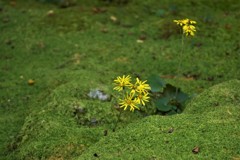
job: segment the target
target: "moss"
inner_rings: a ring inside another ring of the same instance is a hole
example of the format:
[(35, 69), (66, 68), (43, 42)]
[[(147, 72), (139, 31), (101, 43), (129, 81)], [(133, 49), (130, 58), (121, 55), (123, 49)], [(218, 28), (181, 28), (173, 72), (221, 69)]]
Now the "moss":
[[(240, 93), (238, 88), (239, 84), (239, 80), (235, 80), (217, 85), (207, 90), (194, 99), (192, 101), (185, 113), (175, 116), (168, 116), (164, 117), (160, 116), (150, 116), (135, 123), (131, 123), (121, 130), (106, 137), (100, 139), (100, 141), (90, 147), (79, 159), (93, 159), (97, 154), (100, 159), (190, 159), (230, 159), (234, 157), (238, 157), (240, 153), (238, 149), (240, 146), (238, 142), (240, 139), (239, 135), (240, 131), (239, 122), (240, 104), (237, 99), (232, 99), (232, 95), (239, 95)], [(211, 104), (218, 98), (227, 94), (230, 100), (222, 100), (223, 103), (220, 102), (217, 108), (211, 110), (212, 105), (205, 105), (207, 104)], [(200, 152), (195, 155), (192, 151), (195, 147), (200, 147)], [(214, 93), (214, 96), (208, 96), (210, 95)]]
[[(73, 114), (75, 105), (84, 104), (85, 106), (89, 106), (89, 103), (79, 102), (81, 101), (77, 99), (76, 92), (81, 89), (81, 94), (85, 94), (85, 90), (89, 89), (88, 86), (81, 85), (73, 81), (72, 83), (68, 83), (59, 86), (46, 98), (42, 104), (44, 106), (38, 106), (41, 108), (36, 108), (32, 112), (26, 119), (24, 124), (20, 132), (12, 143), (9, 147), (15, 154), (11, 155), (20, 159), (24, 159), (26, 157), (39, 158), (48, 157), (60, 154), (64, 159), (75, 154), (80, 154), (85, 148), (93, 143), (98, 140), (98, 136), (103, 135), (103, 129), (99, 129), (91, 128), (79, 125), (76, 119)], [(97, 101), (96, 103), (91, 103), (97, 107), (102, 108)], [(61, 147), (68, 148), (66, 152), (61, 152)]]
[[(239, 79), (240, 74), (239, 69), (239, 2), (235, 1), (227, 2), (223, 1), (209, 2), (202, 0), (196, 2), (184, 1), (184, 3), (177, 0), (171, 1), (164, 0), (162, 1), (150, 0), (142, 2), (138, 1), (130, 1), (125, 5), (108, 5), (97, 0), (90, 1), (84, 0), (78, 0), (75, 5), (62, 9), (53, 4), (30, 0), (16, 1), (1, 0), (0, 5), (1, 32), (0, 41), (1, 50), (0, 55), (0, 144), (0, 159), (68, 159), (77, 157), (86, 152), (85, 157), (91, 152), (94, 145), (99, 146), (105, 138), (104, 134), (108, 131), (109, 137), (117, 135), (123, 135), (122, 131), (133, 134), (131, 130), (136, 124), (144, 128), (145, 120), (140, 120), (145, 116), (138, 112), (131, 114), (124, 112), (115, 133), (112, 133), (119, 112), (115, 110), (113, 101), (102, 102), (97, 100), (88, 98), (87, 93), (92, 89), (98, 88), (109, 94), (112, 93), (112, 81), (114, 77), (124, 74), (130, 74), (145, 79), (150, 75), (155, 73), (165, 77), (166, 81), (179, 87), (184, 91), (190, 94), (199, 93), (216, 84), (233, 79)], [(147, 117), (146, 121), (154, 121), (158, 123), (165, 122), (169, 124), (188, 124), (187, 119), (192, 120), (196, 125), (194, 116), (199, 117), (196, 110), (207, 115), (206, 117), (218, 117), (225, 114), (234, 115), (239, 98), (236, 86), (234, 91), (225, 86), (224, 90), (219, 89), (220, 94), (206, 91), (190, 103), (183, 114), (175, 117)], [(180, 78), (176, 78), (179, 52), (181, 48), (180, 36), (174, 26), (166, 27), (171, 24), (172, 20), (186, 17), (193, 19), (198, 22), (198, 30), (195, 39), (186, 39), (180, 74)], [(74, 114), (75, 107), (81, 107), (86, 109), (86, 113), (77, 118)], [(171, 149), (159, 152), (167, 158)], [(33, 79), (36, 83), (30, 87), (27, 83), (28, 79)], [(218, 119), (211, 119), (211, 123), (223, 123)], [(97, 125), (91, 125), (91, 119), (98, 120)], [(209, 148), (209, 156), (214, 156), (210, 152), (215, 153), (214, 148)], [(117, 18), (116, 23), (110, 20), (111, 15)], [(219, 100), (218, 106), (213, 110), (212, 106)], [(144, 42), (140, 44), (135, 41), (142, 38)], [(138, 155), (129, 152), (128, 156), (133, 157)], [(205, 103), (200, 100), (210, 96)], [(142, 152), (143, 156), (148, 157), (148, 152)], [(137, 150), (136, 143), (131, 150)], [(151, 153), (156, 150), (145, 149)], [(213, 126), (211, 133), (216, 134)], [(231, 81), (236, 85), (240, 83), (236, 81)], [(200, 117), (199, 122), (205, 124)], [(232, 155), (236, 157), (233, 148)], [(227, 156), (232, 152), (227, 150)], [(140, 129), (133, 130), (141, 133)], [(150, 128), (154, 134), (154, 127)], [(126, 129), (130, 123), (131, 128)], [(178, 137), (181, 142), (185, 140)], [(231, 141), (233, 147), (236, 144)]]
[[(87, 95), (94, 86), (90, 81), (108, 94), (110, 94), (108, 87), (99, 84), (99, 79), (92, 79), (91, 76), (96, 76), (94, 72), (89, 76), (85, 76), (90, 73), (82, 72), (78, 80), (74, 80), (59, 86), (53, 90), (51, 94), (47, 97), (39, 108), (35, 108), (29, 116), (27, 116), (19, 134), (15, 138), (13, 142), (9, 145), (9, 149), (14, 153), (10, 157), (18, 157), (18, 159), (25, 159), (26, 157), (34, 159), (38, 159), (56, 157), (68, 158), (78, 156), (90, 146), (97, 142), (100, 138), (104, 136), (106, 132), (112, 132), (116, 125), (119, 113), (116, 109), (113, 108), (114, 103), (107, 101), (103, 101), (91, 99)], [(134, 115), (123, 113), (120, 121), (117, 127), (121, 127), (122, 125), (140, 118), (142, 114), (134, 114)], [(84, 109), (84, 112), (76, 115), (75, 110), (79, 108)], [(84, 79), (88, 79), (90, 83), (81, 83)], [(64, 148), (64, 152), (61, 150)]]
[[(49, 97), (47, 103), (42, 107), (38, 109), (27, 117), (19, 135), (12, 144), (13, 156), (22, 159), (28, 157), (40, 159), (57, 157), (68, 158), (91, 159), (97, 156), (101, 159), (143, 159), (149, 159), (153, 158), (160, 159), (174, 159), (180, 155), (182, 159), (189, 157), (202, 159), (211, 158), (228, 158), (239, 155), (237, 148), (240, 147), (238, 143), (240, 127), (237, 123), (239, 120), (240, 107), (236, 100), (228, 101), (225, 103), (219, 103), (219, 106), (213, 112), (206, 107), (202, 115), (200, 108), (198, 114), (191, 111), (192, 107), (197, 106), (201, 107), (205, 106), (206, 101), (210, 103), (216, 99), (216, 97), (221, 97), (224, 92), (218, 90), (222, 90), (239, 95), (239, 90), (234, 86), (240, 82), (237, 80), (233, 80), (212, 87), (201, 94), (193, 100), (183, 114), (172, 116), (149, 116), (145, 118), (136, 114), (123, 114), (121, 121), (116, 131), (112, 132), (118, 113), (112, 110), (110, 102), (101, 102), (97, 100), (93, 101), (87, 98), (83, 99), (74, 98), (75, 92), (82, 91), (79, 95), (84, 94), (85, 87), (77, 81), (72, 81), (57, 88), (53, 92)], [(83, 113), (79, 119), (74, 118), (73, 112), (76, 105), (86, 108), (86, 113)], [(193, 154), (192, 149), (196, 146), (200, 147), (201, 151), (198, 155)], [(90, 124), (93, 117), (100, 122), (96, 124)], [(215, 96), (205, 96), (213, 92)]]
[[(163, 117), (155, 116), (146, 118), (137, 123), (133, 123), (117, 133), (104, 138), (89, 148), (79, 159), (93, 159), (95, 153), (102, 159), (176, 159), (186, 159), (191, 158), (204, 159), (208, 158), (213, 159), (230, 159), (234, 156), (239, 156), (239, 133), (240, 129), (236, 122), (240, 120), (236, 118), (239, 111), (234, 116), (230, 115), (224, 115), (227, 120), (223, 120), (223, 116), (221, 115), (217, 117), (209, 114), (204, 116), (197, 115), (183, 115), (172, 117)], [(192, 153), (192, 149), (197, 146), (200, 148), (200, 152), (197, 154)], [(169, 134), (169, 132), (173, 127), (173, 132)]]
[(205, 114), (209, 112), (212, 112), (220, 110), (227, 112), (227, 108), (231, 110), (232, 107), (236, 108), (239, 107), (240, 101), (240, 81), (238, 80), (232, 80), (227, 82), (216, 85), (205, 91), (199, 95), (194, 98), (186, 107), (187, 108), (183, 111), (186, 113), (193, 114)]

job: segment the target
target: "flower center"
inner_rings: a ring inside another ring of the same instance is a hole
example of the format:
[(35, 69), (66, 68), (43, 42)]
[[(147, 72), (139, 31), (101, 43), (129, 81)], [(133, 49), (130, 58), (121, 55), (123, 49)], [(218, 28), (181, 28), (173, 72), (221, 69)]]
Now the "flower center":
[(132, 102), (131, 100), (127, 100), (126, 102), (129, 106)]

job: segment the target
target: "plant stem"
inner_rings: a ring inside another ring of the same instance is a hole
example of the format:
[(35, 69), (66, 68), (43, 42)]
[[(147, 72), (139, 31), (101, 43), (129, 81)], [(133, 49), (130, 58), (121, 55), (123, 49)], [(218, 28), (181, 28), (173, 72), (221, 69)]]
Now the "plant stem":
[[(180, 73), (182, 62), (182, 58), (184, 47), (184, 33), (182, 33), (181, 42), (181, 48), (180, 53), (178, 58), (178, 62), (177, 75), (176, 77), (179, 78), (180, 77)], [(176, 88), (176, 92), (175, 96), (176, 98), (179, 91), (178, 88)]]
[(114, 132), (116, 130), (117, 126), (120, 121), (121, 113), (122, 115), (122, 110), (120, 110), (118, 115), (117, 118), (117, 122), (116, 122), (114, 127), (113, 130)]

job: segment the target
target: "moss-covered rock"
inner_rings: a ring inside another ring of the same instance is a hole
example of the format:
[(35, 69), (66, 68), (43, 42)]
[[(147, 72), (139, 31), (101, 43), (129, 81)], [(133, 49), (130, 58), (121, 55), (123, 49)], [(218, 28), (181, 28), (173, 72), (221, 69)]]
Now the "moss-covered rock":
[[(31, 159), (62, 158), (93, 159), (97, 157), (101, 159), (182, 159), (190, 158), (205, 159), (228, 159), (232, 157), (236, 157), (240, 155), (239, 151), (240, 129), (239, 123), (240, 117), (239, 92), (238, 88), (240, 83), (237, 79), (217, 85), (210, 88), (192, 100), (183, 114), (171, 116), (149, 116), (144, 118), (136, 114), (123, 114), (119, 128), (114, 132), (112, 132), (113, 125), (116, 123), (116, 117), (118, 113), (113, 112), (111, 106), (111, 102), (103, 102), (96, 100), (91, 100), (84, 96), (90, 86), (78, 83), (81, 79), (70, 82), (56, 88), (48, 98), (46, 105), (35, 111), (27, 117), (20, 133), (12, 144), (13, 156), (22, 159), (30, 158)], [(74, 107), (77, 105), (82, 107), (86, 110), (78, 118), (74, 117)], [(197, 155), (191, 152), (194, 147), (199, 147), (200, 151)], [(98, 122), (91, 125), (91, 120), (94, 117)], [(219, 106), (212, 106), (216, 101), (219, 102)], [(214, 107), (214, 109), (209, 108)]]
[[(240, 139), (239, 134), (240, 130), (238, 116), (240, 112), (238, 111), (231, 115), (229, 114), (214, 116), (209, 114), (205, 115), (198, 114), (194, 115), (188, 115), (184, 114), (177, 116), (162, 117), (160, 116), (153, 116), (146, 118), (139, 122), (133, 123), (125, 128), (113, 134), (103, 138), (97, 143), (92, 146), (78, 158), (79, 160), (88, 159), (93, 159), (97, 154), (100, 159), (230, 159), (234, 157), (238, 157), (240, 155), (239, 150), (240, 145), (238, 143)], [(199, 147), (200, 151), (197, 155), (192, 152), (195, 147)]]
[(31, 159), (41, 159), (59, 156), (64, 159), (75, 156), (80, 154), (89, 146), (98, 141), (101, 136), (103, 136), (103, 127), (99, 128), (87, 126), (79, 125), (77, 121), (71, 113), (72, 109), (70, 105), (73, 102), (65, 100), (62, 104), (58, 104), (54, 102), (50, 102), (49, 104), (44, 107), (44, 109), (36, 113), (33, 113), (27, 117), (23, 126), (20, 132), (10, 147), (13, 152), (12, 156), (15, 158), (22, 159), (30, 158)]
[[(92, 159), (97, 156), (101, 159), (184, 159), (228, 159), (235, 158), (240, 156), (239, 148), (240, 134), (240, 128), (239, 124), (240, 120), (240, 105), (239, 101), (240, 93), (240, 81), (236, 80), (232, 80), (215, 86), (210, 88), (195, 98), (188, 106), (185, 113), (179, 115), (162, 117), (163, 116), (150, 116), (138, 122), (129, 125), (115, 133), (103, 138), (91, 147), (79, 157), (79, 160), (86, 159)], [(192, 151), (196, 146), (200, 150), (197, 154)], [(218, 106), (213, 105), (218, 102)]]
[[(89, 98), (88, 94), (90, 90), (96, 87), (102, 90), (108, 95), (112, 94), (109, 88), (101, 84), (99, 79), (97, 80), (91, 77), (99, 73), (82, 72), (80, 77), (61, 85), (54, 89), (50, 95), (44, 99), (41, 106), (34, 110), (32, 112), (25, 120), (25, 122), (21, 129), (20, 133), (16, 136), (13, 142), (9, 145), (9, 149), (13, 152), (10, 159), (18, 158), (19, 159), (24, 159), (28, 158), (33, 159), (44, 159), (60, 157), (67, 160), (70, 157), (78, 156), (82, 154), (82, 152), (95, 143), (108, 133), (105, 132), (111, 132), (115, 127), (118, 115), (120, 114), (118, 110), (114, 109), (114, 102), (110, 101), (102, 101), (98, 99)], [(122, 113), (121, 121), (118, 125), (126, 124), (142, 117), (142, 115), (137, 113), (133, 114)], [(89, 83), (81, 83), (87, 81)], [(75, 74), (74, 77), (78, 77)]]
[(187, 108), (183, 111), (186, 113), (197, 114), (205, 114), (209, 112), (217, 111), (222, 110), (222, 111), (227, 113), (228, 109), (234, 108), (238, 108), (239, 110), (240, 98), (240, 81), (238, 80), (232, 80), (214, 86), (206, 90), (202, 93), (194, 98), (186, 107)]

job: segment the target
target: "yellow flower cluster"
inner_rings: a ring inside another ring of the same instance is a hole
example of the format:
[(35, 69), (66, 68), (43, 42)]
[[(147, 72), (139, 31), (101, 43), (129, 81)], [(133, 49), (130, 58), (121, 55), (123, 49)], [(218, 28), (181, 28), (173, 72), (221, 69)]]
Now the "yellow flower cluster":
[(125, 94), (121, 99), (120, 97), (119, 102), (120, 108), (124, 108), (125, 111), (128, 107), (130, 107), (130, 111), (134, 111), (136, 109), (140, 110), (139, 109), (138, 105), (145, 105), (145, 102), (149, 102), (149, 90), (151, 89), (149, 85), (144, 81), (139, 80), (139, 78), (136, 78), (136, 82), (135, 83), (131, 83), (131, 78), (128, 74), (128, 76), (123, 75), (122, 77), (118, 76), (114, 81), (114, 86), (115, 84), (114, 90), (117, 90), (118, 92), (122, 92)]
[(190, 36), (188, 35), (194, 36), (196, 31), (196, 29), (194, 25), (196, 24), (196, 21), (195, 21), (188, 19), (184, 19), (180, 20), (174, 20), (175, 23), (177, 23), (177, 25), (181, 26), (183, 30), (183, 34), (184, 32), (186, 36)]

